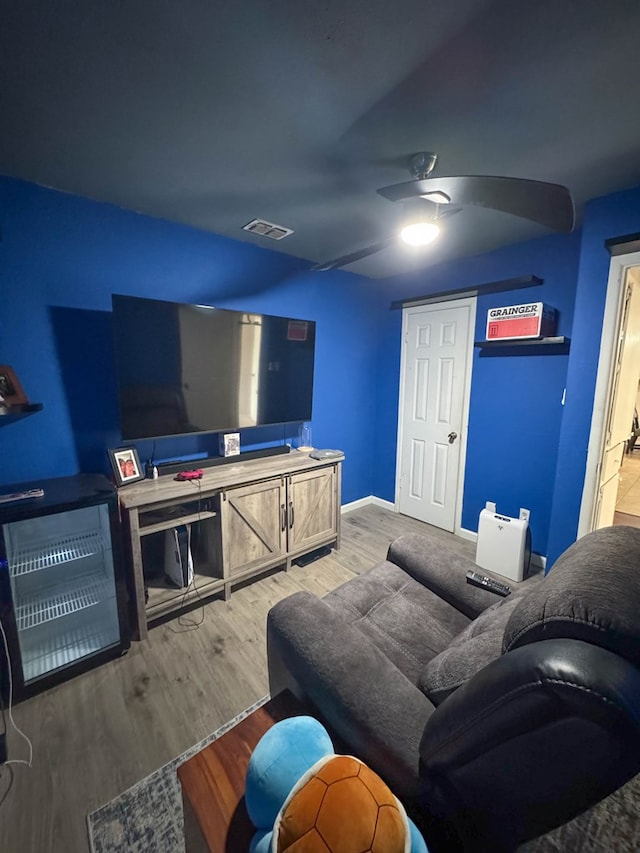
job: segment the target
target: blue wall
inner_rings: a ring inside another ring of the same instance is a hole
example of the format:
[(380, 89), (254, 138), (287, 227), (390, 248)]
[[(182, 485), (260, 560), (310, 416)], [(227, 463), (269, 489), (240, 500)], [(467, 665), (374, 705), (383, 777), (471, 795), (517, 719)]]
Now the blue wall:
[[(533, 549), (540, 553), (546, 553), (562, 413), (561, 403), (569, 355), (552, 351), (542, 352), (536, 348), (509, 350), (474, 351), (462, 523), (463, 527), (476, 532), (479, 513), (487, 500), (497, 501), (499, 512), (517, 517), (520, 507), (530, 508)], [(491, 307), (541, 300), (559, 311), (558, 334), (571, 336), (574, 294), (580, 244), (580, 232), (567, 236), (553, 236), (513, 246), (495, 252), (431, 268), (419, 274), (398, 277), (388, 282), (389, 301), (533, 274), (544, 279), (543, 286), (478, 297), (475, 340), (485, 339), (487, 309)], [(384, 360), (379, 362), (378, 402), (379, 446), (395, 447), (399, 377), (401, 311), (388, 312), (384, 338)], [(393, 501), (395, 477), (395, 457), (386, 459), (376, 472), (376, 494)]]
[[(372, 493), (372, 447), (362, 439), (361, 425), (374, 420), (376, 335), (380, 301), (368, 280), (344, 272), (308, 273), (306, 262), (261, 248), (10, 179), (0, 178), (0, 275), (3, 307), (0, 313), (0, 362), (13, 366), (31, 402), (43, 402), (44, 411), (0, 429), (0, 481), (3, 485), (88, 471), (110, 472), (106, 448), (120, 446), (113, 362), (111, 292), (186, 302), (196, 302), (317, 320), (317, 341), (312, 430), (315, 446), (343, 448), (348, 458), (343, 480), (343, 501), (348, 502)], [(154, 451), (157, 459), (215, 453), (216, 436), (160, 439)], [(244, 449), (291, 440), (294, 427), (245, 431), (241, 437)], [(140, 442), (137, 446), (142, 460), (152, 454), (152, 442)]]

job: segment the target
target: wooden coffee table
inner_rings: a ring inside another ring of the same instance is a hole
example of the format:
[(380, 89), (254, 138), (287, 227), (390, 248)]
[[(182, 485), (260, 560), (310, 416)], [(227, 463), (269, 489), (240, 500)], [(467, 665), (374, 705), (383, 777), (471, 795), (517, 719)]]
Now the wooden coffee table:
[(292, 693), (284, 691), (256, 710), (219, 738), (180, 766), (177, 771), (182, 788), (186, 853), (236, 853), (248, 849), (255, 830), (247, 814), (244, 799), (246, 771), (251, 754), (260, 739), (276, 722), (294, 716), (311, 713), (310, 709), (298, 700)]

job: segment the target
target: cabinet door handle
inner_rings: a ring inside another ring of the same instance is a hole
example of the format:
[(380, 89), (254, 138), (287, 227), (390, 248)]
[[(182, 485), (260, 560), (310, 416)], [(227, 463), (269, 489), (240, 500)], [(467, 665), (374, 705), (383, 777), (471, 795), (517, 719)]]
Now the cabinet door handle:
[(289, 529), (293, 528), (294, 524), (294, 507), (292, 502), (290, 502), (289, 505), (289, 511), (290, 515), (289, 522)]
[(286, 506), (285, 504), (281, 504), (281, 530), (283, 531), (286, 529), (287, 525), (287, 519)]

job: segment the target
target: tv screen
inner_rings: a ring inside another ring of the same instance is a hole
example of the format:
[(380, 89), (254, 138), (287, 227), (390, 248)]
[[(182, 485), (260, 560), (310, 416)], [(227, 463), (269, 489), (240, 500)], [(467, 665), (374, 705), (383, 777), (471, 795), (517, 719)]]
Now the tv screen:
[(303, 320), (113, 294), (112, 298), (120, 420), (123, 440), (133, 440), (205, 432), (235, 431), (243, 428), (309, 420), (311, 416), (316, 322)]

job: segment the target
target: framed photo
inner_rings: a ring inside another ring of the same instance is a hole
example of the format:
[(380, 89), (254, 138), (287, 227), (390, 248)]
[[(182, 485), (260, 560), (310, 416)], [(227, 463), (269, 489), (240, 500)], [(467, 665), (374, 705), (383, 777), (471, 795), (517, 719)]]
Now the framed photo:
[(240, 454), (240, 433), (228, 433), (219, 436), (219, 447), (220, 455), (226, 457)]
[(133, 447), (127, 447), (108, 450), (115, 478), (115, 482), (118, 487), (144, 479), (144, 475), (136, 449)]
[(0, 405), (10, 406), (15, 405), (24, 405), (28, 404), (28, 400), (13, 369), (9, 365), (0, 366)]

